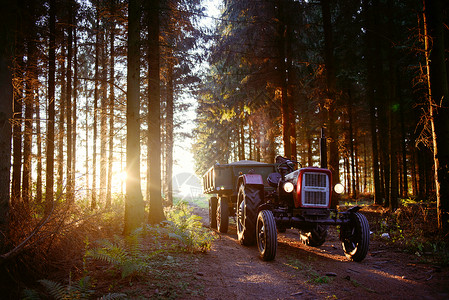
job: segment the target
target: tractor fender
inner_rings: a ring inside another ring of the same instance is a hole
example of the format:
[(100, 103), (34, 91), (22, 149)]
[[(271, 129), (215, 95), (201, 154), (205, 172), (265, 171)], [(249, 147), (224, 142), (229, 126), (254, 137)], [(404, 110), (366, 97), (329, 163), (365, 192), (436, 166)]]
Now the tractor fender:
[(262, 185), (263, 187), (263, 180), (262, 175), (258, 174), (244, 174), (239, 176), (237, 187), (241, 185), (242, 183), (245, 185)]

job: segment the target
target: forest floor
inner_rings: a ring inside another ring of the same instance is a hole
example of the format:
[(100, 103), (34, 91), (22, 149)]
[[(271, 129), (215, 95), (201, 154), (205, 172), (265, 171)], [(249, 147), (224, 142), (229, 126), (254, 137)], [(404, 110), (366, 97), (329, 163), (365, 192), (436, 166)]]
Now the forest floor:
[[(327, 240), (320, 248), (314, 248), (302, 244), (296, 230), (292, 229), (278, 235), (278, 249), (275, 261), (265, 262), (258, 258), (257, 246), (249, 247), (241, 246), (237, 240), (235, 221), (231, 221), (229, 232), (225, 234), (214, 233), (220, 236), (213, 242), (211, 251), (192, 262), (192, 268), (198, 269), (190, 280), (193, 285), (201, 287), (201, 292), (194, 298), (203, 299), (449, 299), (449, 269), (428, 263), (416, 254), (409, 254), (385, 242), (380, 238), (371, 238), (369, 254), (361, 263), (351, 262), (345, 257), (335, 228), (331, 226)], [(203, 221), (208, 225), (208, 217), (206, 209), (196, 209), (195, 213), (203, 217)]]
[[(120, 247), (113, 247), (108, 260), (94, 260), (84, 255), (85, 249), (81, 239), (91, 226), (75, 231), (80, 237), (73, 236), (60, 246), (64, 250), (60, 258), (52, 256), (45, 265), (51, 262), (59, 266), (57, 273), (51, 272), (47, 278), (63, 284), (53, 283), (44, 295), (54, 295), (50, 290), (57, 291), (63, 294), (80, 279), (79, 287), (87, 287), (88, 296), (82, 299), (242, 299), (246, 300), (253, 299), (449, 299), (449, 258), (448, 243), (431, 234), (437, 231), (431, 227), (430, 213), (418, 213), (426, 211), (418, 207), (392, 215), (380, 208), (367, 205), (361, 211), (368, 219), (372, 233), (367, 257), (360, 263), (350, 261), (344, 256), (336, 227), (330, 227), (326, 241), (322, 246), (316, 248), (303, 245), (296, 230), (290, 229), (278, 235), (278, 248), (275, 260), (267, 262), (260, 260), (256, 246), (248, 247), (240, 245), (237, 239), (235, 220), (231, 217), (228, 233), (222, 234), (209, 228), (208, 209), (193, 205), (193, 213), (201, 217), (203, 225), (197, 224), (206, 237), (214, 236), (210, 250), (203, 252), (189, 250), (180, 244), (175, 245), (173, 237), (164, 237), (162, 227), (155, 227), (153, 233), (143, 240), (142, 247), (135, 257), (119, 264), (111, 258), (121, 257)], [(113, 235), (122, 230), (113, 227), (108, 230), (90, 230), (114, 241), (120, 237)], [(10, 293), (12, 285), (0, 280), (0, 295)], [(80, 295), (73, 292), (71, 297), (58, 297), (66, 299), (78, 299)], [(43, 291), (36, 282), (31, 288)], [(384, 232), (390, 233), (389, 239), (381, 237)], [(151, 260), (141, 260), (141, 255), (148, 256)], [(419, 239), (427, 236), (429, 243)], [(145, 266), (141, 271), (133, 266)], [(425, 216), (424, 222), (417, 216)], [(89, 279), (90, 285), (83, 281)], [(19, 297), (0, 297), (16, 299)]]

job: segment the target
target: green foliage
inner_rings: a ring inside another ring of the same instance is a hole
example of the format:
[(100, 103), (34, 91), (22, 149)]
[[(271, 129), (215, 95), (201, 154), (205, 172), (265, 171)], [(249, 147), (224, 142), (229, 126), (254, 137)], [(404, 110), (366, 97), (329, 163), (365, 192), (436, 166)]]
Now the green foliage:
[(85, 255), (85, 256), (108, 263), (116, 267), (120, 270), (122, 279), (133, 275), (142, 274), (147, 270), (148, 266), (147, 260), (149, 256), (143, 252), (141, 246), (141, 238), (138, 234), (134, 234), (124, 239), (122, 239), (117, 236), (114, 237), (114, 241), (104, 240), (98, 241), (99, 246), (88, 250)]
[[(81, 299), (91, 299), (95, 292), (91, 287), (91, 281), (89, 275), (81, 278), (78, 282), (74, 283), (69, 283), (68, 285), (64, 285), (58, 282), (53, 281), (45, 279), (38, 281), (45, 289), (46, 293), (54, 299), (58, 300)], [(35, 290), (27, 289), (22, 292), (22, 299), (30, 300), (39, 299), (44, 299), (49, 297), (47, 295), (42, 298), (40, 294)], [(126, 294), (121, 293), (117, 293), (113, 294), (111, 293), (100, 298), (101, 299), (126, 299)]]
[(211, 249), (211, 244), (215, 237), (211, 233), (207, 228), (203, 227), (200, 221), (202, 218), (192, 213), (193, 209), (184, 202), (180, 202), (175, 206), (166, 212), (168, 223), (169, 233), (169, 237), (174, 238), (183, 244), (181, 245), (191, 252), (198, 251), (204, 252)]
[[(65, 285), (55, 281), (45, 279), (39, 280), (39, 283), (45, 288), (46, 294), (43, 298), (48, 298), (48, 295), (57, 300), (80, 299), (91, 299), (95, 292), (91, 287), (91, 281), (89, 276), (84, 276), (79, 281), (74, 283), (70, 282), (69, 284)], [(22, 293), (22, 299), (32, 300), (35, 299), (42, 299), (41, 295), (36, 290), (26, 289)], [(114, 294), (114, 298), (106, 298), (109, 299), (122, 299), (127, 296), (124, 294)]]
[(68, 299), (89, 299), (91, 295), (93, 295), (94, 291), (90, 289), (90, 277), (82, 277), (80, 281), (74, 284), (69, 284), (65, 286), (60, 283), (53, 281), (44, 279), (39, 281), (45, 288), (48, 293), (55, 299), (59, 300)]

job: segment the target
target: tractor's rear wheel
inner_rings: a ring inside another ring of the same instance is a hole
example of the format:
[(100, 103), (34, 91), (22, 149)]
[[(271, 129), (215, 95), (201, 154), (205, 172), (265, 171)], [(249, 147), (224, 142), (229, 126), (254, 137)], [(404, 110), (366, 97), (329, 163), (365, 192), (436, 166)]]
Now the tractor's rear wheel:
[(259, 212), (257, 222), (257, 244), (260, 256), (264, 261), (269, 261), (274, 259), (276, 255), (277, 245), (277, 234), (276, 223), (273, 214), (270, 210), (263, 210)]
[(350, 224), (341, 226), (340, 231), (340, 235), (344, 252), (347, 257), (352, 260), (358, 262), (362, 261), (366, 256), (368, 252), (369, 246), (369, 237), (370, 233), (369, 224), (366, 218), (363, 214), (357, 212), (350, 215), (351, 220)]
[(309, 231), (300, 230), (300, 233), (301, 241), (308, 246), (317, 247), (321, 246), (325, 241), (327, 236), (328, 225), (317, 225)]
[(217, 209), (218, 201), (217, 197), (211, 197), (209, 200), (209, 217), (210, 227), (214, 229), (218, 228), (217, 227)]
[(237, 233), (239, 242), (244, 245), (248, 246), (254, 244), (256, 239), (256, 228), (257, 214), (258, 208), (262, 201), (262, 195), (263, 191), (258, 186), (252, 185), (246, 185), (242, 183), (239, 188), (237, 199)]
[(229, 219), (229, 213), (228, 198), (224, 197), (220, 197), (218, 201), (218, 207), (216, 215), (217, 215), (216, 222), (218, 231), (222, 233), (227, 233), (228, 229)]

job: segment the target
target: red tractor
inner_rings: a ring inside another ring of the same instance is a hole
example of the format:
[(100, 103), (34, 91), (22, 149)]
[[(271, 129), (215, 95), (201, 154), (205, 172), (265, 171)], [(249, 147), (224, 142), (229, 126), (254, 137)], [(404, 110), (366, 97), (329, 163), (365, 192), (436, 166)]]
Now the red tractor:
[[(316, 247), (320, 246), (325, 242), (328, 228), (332, 224), (340, 227), (340, 237), (345, 255), (353, 261), (362, 261), (367, 254), (369, 246), (369, 225), (365, 216), (358, 212), (361, 207), (355, 206), (342, 213), (331, 209), (332, 186), (332, 174), (328, 168), (307, 167), (296, 169), (297, 162), (278, 156), (275, 164), (267, 164), (250, 161), (243, 161), (231, 164), (213, 166), (203, 177), (204, 189), (206, 193), (217, 194), (217, 197), (211, 197), (209, 201), (209, 215), (212, 228), (216, 228), (221, 232), (227, 232), (229, 215), (236, 215), (238, 241), (244, 245), (257, 244), (260, 256), (264, 260), (273, 260), (276, 254), (277, 246), (277, 232), (284, 232), (288, 228), (298, 228), (302, 240), (305, 244)], [(337, 192), (342, 192), (342, 186), (338, 183), (333, 189)], [(322, 163), (325, 150), (323, 146), (321, 151)], [(321, 146), (325, 144), (323, 135)]]

